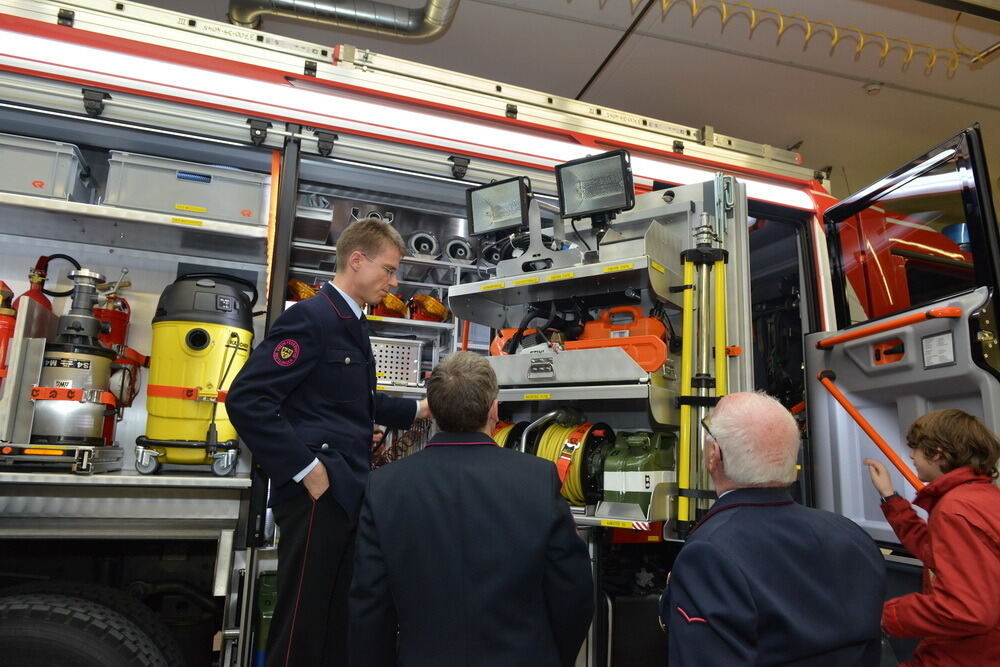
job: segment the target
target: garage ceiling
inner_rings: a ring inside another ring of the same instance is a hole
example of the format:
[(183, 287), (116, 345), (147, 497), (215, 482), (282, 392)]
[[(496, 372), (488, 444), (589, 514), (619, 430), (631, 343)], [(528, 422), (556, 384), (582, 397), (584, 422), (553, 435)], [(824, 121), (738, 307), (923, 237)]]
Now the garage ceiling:
[[(1000, 22), (915, 0), (752, 0), (744, 5), (728, 0), (729, 20), (723, 24), (719, 0), (486, 0), (461, 0), (452, 26), (439, 40), (415, 43), (326, 28), (318, 24), (264, 17), (262, 30), (329, 45), (347, 43), (397, 57), (554, 94), (607, 106), (691, 126), (711, 125), (720, 133), (785, 148), (798, 144), (805, 164), (816, 169), (831, 167), (831, 187), (838, 197), (853, 192), (975, 121), (982, 125), (996, 199), (1000, 192), (1000, 52), (972, 67), (966, 58), (950, 72), (948, 53), (941, 51), (931, 68), (926, 46), (916, 46), (908, 65), (906, 44), (895, 40), (883, 59), (883, 39), (868, 36), (859, 52), (856, 29), (948, 49), (963, 46), (978, 52), (1000, 41)], [(228, 0), (146, 0), (150, 4), (215, 20), (225, 20)], [(424, 0), (390, 0), (408, 9), (423, 6)], [(781, 36), (776, 13), (762, 11), (767, 6), (786, 16)], [(757, 23), (753, 31), (747, 4), (757, 6)], [(807, 41), (805, 23), (793, 14), (813, 21), (812, 37)], [(635, 27), (614, 54), (615, 46), (634, 22)], [(832, 25), (840, 27), (836, 45)]]

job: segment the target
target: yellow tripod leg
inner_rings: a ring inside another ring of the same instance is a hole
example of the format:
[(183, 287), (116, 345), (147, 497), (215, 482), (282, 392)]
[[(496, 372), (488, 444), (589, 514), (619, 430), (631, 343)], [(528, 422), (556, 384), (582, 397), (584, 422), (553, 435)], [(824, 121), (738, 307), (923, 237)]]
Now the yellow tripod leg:
[[(695, 274), (695, 264), (690, 261), (685, 261), (683, 267), (683, 283), (686, 287), (683, 292), (682, 311), (681, 388), (680, 396), (690, 396), (692, 392), (692, 381), (694, 346), (694, 291), (693, 287)], [(692, 405), (682, 404), (680, 408), (680, 422), (678, 464), (678, 485), (681, 490), (691, 489), (691, 480), (690, 469), (692, 457)], [(678, 521), (684, 522), (693, 521), (691, 499), (683, 496), (678, 496)]]
[(726, 263), (720, 260), (714, 264), (714, 293), (715, 363), (716, 397), (722, 397), (728, 393), (728, 357), (726, 353), (727, 343), (727, 336)]

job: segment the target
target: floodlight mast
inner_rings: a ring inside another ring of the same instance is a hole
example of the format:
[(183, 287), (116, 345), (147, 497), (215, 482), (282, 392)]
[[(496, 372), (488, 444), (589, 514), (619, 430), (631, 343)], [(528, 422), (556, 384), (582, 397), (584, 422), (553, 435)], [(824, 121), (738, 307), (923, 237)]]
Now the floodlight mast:
[(546, 246), (543, 239), (540, 209), (544, 206), (548, 210), (549, 204), (541, 202), (530, 194), (527, 213), (529, 242), (528, 248), (520, 255), (497, 263), (497, 277), (504, 277), (536, 271), (560, 269), (580, 264), (583, 258), (582, 253), (576, 248), (562, 249), (564, 237), (564, 228), (562, 220), (557, 214), (553, 227), (553, 238), (558, 242), (557, 250)]

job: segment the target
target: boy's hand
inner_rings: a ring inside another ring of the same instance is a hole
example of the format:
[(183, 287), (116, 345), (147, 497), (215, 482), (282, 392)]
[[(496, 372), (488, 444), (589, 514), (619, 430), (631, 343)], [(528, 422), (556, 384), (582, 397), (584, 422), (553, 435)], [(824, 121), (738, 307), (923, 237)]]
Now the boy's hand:
[(873, 485), (881, 497), (885, 497), (890, 495), (894, 492), (890, 475), (886, 467), (881, 463), (873, 459), (866, 458), (862, 461), (868, 468)]

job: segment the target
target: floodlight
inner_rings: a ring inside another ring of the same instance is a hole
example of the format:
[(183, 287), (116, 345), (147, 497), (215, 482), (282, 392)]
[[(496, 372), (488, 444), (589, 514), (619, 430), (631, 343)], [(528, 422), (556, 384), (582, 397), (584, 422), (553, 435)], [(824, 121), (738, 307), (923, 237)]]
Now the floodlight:
[(634, 205), (634, 189), (629, 154), (626, 150), (618, 150), (570, 161), (555, 167), (561, 217), (577, 219), (588, 217), (596, 218), (594, 222), (604, 224), (620, 211), (631, 209)]
[(467, 208), (471, 236), (501, 232), (521, 227), (527, 227), (529, 202), (530, 182), (527, 177), (517, 177), (469, 189), (467, 193)]

